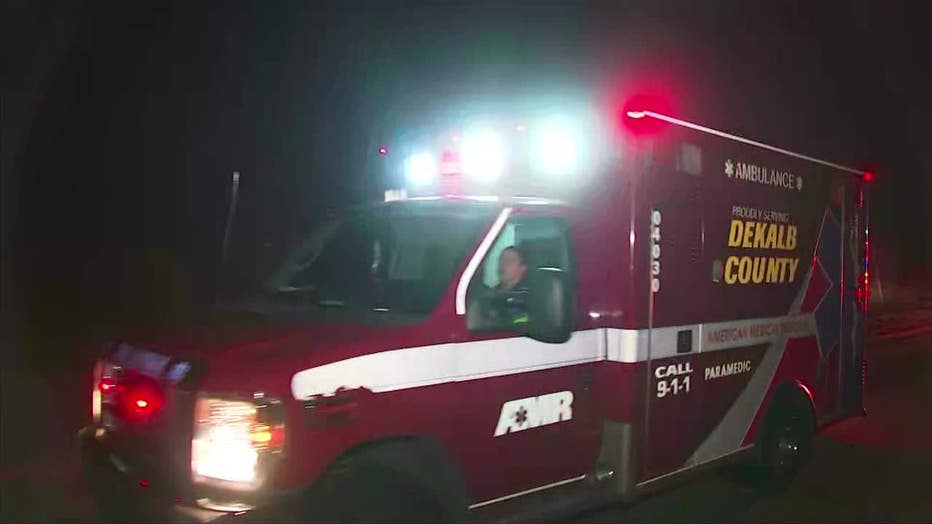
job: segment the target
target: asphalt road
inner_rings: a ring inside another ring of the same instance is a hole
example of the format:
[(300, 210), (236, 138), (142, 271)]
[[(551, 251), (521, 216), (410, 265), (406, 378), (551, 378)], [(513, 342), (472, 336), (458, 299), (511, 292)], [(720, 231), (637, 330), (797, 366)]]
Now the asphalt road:
[[(739, 483), (714, 472), (629, 507), (610, 507), (578, 516), (577, 523), (614, 522), (882, 522), (897, 521), (932, 522), (932, 322), (923, 317), (905, 322), (902, 328), (892, 324), (868, 344), (869, 365), (865, 401), (868, 417), (844, 421), (818, 437), (813, 461), (785, 494), (764, 498)], [(0, 469), (0, 522), (92, 521), (97, 516), (79, 479), (79, 465), (73, 435), (88, 417), (89, 366), (75, 365), (36, 376), (2, 369), (2, 465)]]

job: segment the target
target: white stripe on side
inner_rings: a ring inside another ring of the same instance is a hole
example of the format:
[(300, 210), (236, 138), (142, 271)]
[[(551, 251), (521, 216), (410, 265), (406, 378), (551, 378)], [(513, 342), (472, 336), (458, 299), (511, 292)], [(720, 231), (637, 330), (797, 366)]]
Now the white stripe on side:
[[(659, 327), (652, 330), (644, 329), (608, 329), (608, 351), (607, 360), (628, 363), (647, 361), (647, 338), (651, 336), (653, 360), (686, 355), (691, 353), (715, 351), (760, 344), (776, 342), (786, 338), (795, 338), (812, 336), (816, 334), (815, 321), (811, 314), (797, 314), (788, 316), (765, 318), (747, 319), (691, 325)], [(684, 331), (691, 331), (691, 345), (688, 353), (678, 353), (678, 334)]]
[(457, 315), (465, 315), (466, 311), (466, 296), (469, 284), (479, 265), (504, 226), (511, 213), (512, 208), (507, 207), (502, 210), (490, 229), (479, 245), (473, 256), (469, 261), (457, 285), (455, 299), (455, 310)]
[(562, 344), (550, 344), (523, 337), (518, 337), (407, 348), (364, 355), (302, 371), (292, 376), (291, 387), (293, 396), (300, 400), (314, 396), (331, 394), (340, 387), (351, 388), (365, 387), (375, 392), (385, 392), (424, 386), (502, 376), (569, 366), (604, 360), (604, 351), (598, 329), (574, 332), (569, 341)]
[[(364, 355), (297, 372), (290, 383), (295, 399), (306, 399), (315, 395), (329, 395), (341, 387), (350, 389), (364, 387), (378, 393), (438, 384), (488, 378), (562, 367), (604, 360), (625, 363), (643, 362), (647, 360), (647, 337), (653, 336), (653, 358), (658, 359), (767, 343), (779, 343), (789, 338), (814, 336), (814, 318), (809, 314), (780, 317), (657, 328), (650, 330), (606, 328), (575, 332), (567, 343), (548, 344), (525, 337), (518, 337), (405, 348)], [(693, 332), (693, 353), (677, 353), (677, 335), (685, 329)]]
[(647, 359), (647, 338), (649, 330), (607, 328), (607, 360), (616, 362), (633, 363), (644, 361)]

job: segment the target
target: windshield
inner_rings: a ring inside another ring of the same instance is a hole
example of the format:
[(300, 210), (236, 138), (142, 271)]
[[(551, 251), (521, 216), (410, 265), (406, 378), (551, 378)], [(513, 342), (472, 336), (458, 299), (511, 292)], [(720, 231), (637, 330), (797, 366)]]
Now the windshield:
[(353, 313), (368, 312), (424, 316), (433, 310), (467, 252), (494, 214), (494, 209), (488, 205), (442, 201), (411, 201), (393, 203), (354, 210), (344, 217), (324, 224), (306, 239), (285, 261), (271, 279), (264, 284), (262, 294), (265, 298), (305, 309), (338, 309)]

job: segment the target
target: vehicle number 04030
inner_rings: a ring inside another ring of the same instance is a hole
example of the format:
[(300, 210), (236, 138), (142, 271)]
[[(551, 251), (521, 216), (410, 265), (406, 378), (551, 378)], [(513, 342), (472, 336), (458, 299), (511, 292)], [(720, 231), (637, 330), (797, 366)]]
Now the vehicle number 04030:
[(661, 257), (661, 245), (660, 247), (662, 215), (660, 211), (655, 209), (651, 211), (651, 230), (649, 239), (651, 258), (651, 293), (657, 293), (660, 291)]

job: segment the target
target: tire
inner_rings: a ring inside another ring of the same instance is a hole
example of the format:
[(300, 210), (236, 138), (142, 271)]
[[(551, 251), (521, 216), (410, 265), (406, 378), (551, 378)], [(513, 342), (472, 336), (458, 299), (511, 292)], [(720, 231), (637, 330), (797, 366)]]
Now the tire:
[(361, 464), (334, 469), (321, 479), (304, 512), (306, 522), (383, 523), (407, 522), (420, 523), (451, 522), (452, 518), (449, 510), (444, 507), (437, 497), (424, 487), (418, 485), (411, 479), (377, 464)]
[(808, 401), (797, 391), (783, 396), (774, 403), (767, 415), (764, 427), (758, 443), (759, 450), (758, 461), (754, 470), (754, 484), (762, 493), (776, 493), (786, 489), (808, 461), (811, 455), (814, 424), (812, 411)]

